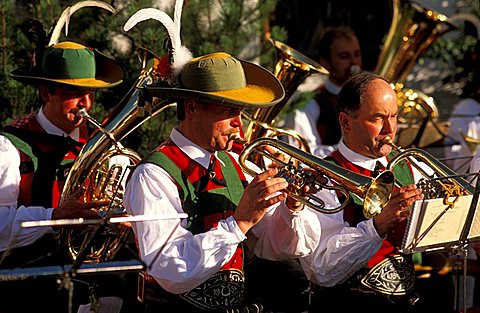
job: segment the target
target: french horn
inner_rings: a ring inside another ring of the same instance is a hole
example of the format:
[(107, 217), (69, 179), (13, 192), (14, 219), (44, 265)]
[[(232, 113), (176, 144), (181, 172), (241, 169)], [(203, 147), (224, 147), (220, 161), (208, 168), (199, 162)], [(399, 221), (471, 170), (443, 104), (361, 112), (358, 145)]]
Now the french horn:
[[(98, 214), (106, 221), (112, 217), (126, 215), (123, 205), (123, 195), (125, 182), (129, 172), (133, 166), (139, 162), (140, 158), (137, 153), (130, 149), (123, 147), (120, 142), (128, 135), (139, 126), (167, 108), (175, 105), (174, 101), (166, 99), (162, 100), (157, 98), (153, 101), (144, 101), (141, 96), (143, 87), (154, 82), (157, 78), (156, 67), (159, 63), (159, 58), (147, 49), (139, 48), (138, 53), (142, 66), (141, 72), (135, 83), (126, 95), (100, 125), (83, 110), (76, 113), (84, 117), (96, 127), (97, 131), (93, 133), (75, 160), (67, 177), (62, 194), (62, 199), (71, 194), (80, 187), (86, 189), (81, 199), (83, 202), (108, 200), (109, 205), (96, 209)], [(125, 239), (129, 236), (131, 229), (128, 225), (119, 224), (115, 226), (111, 225), (101, 225), (96, 229), (75, 229), (69, 228), (62, 231), (61, 240), (67, 247), (68, 253), (72, 260), (81, 260), (88, 263), (108, 261), (113, 259), (124, 243)]]

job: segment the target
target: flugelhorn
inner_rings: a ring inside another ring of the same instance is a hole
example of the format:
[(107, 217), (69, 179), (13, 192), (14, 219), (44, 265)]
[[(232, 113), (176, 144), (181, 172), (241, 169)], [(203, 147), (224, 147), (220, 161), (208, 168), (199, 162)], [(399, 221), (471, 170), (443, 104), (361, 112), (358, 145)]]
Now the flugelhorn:
[[(446, 204), (448, 204), (448, 198), (469, 194), (473, 194), (475, 188), (466, 180), (460, 176), (447, 166), (427, 152), (417, 148), (413, 148), (403, 149), (395, 144), (391, 137), (387, 136), (380, 141), (390, 146), (399, 153), (390, 160), (386, 167), (387, 170), (393, 170), (400, 162), (405, 161), (418, 170), (424, 178), (417, 183), (417, 187), (422, 189), (426, 198), (438, 198), (443, 197)], [(421, 166), (419, 162), (422, 162), (431, 169), (432, 173), (428, 173), (426, 169)]]
[[(348, 170), (317, 157), (285, 142), (274, 138), (259, 138), (245, 146), (239, 157), (239, 164), (247, 174), (254, 176), (258, 174), (247, 162), (251, 153), (256, 153), (269, 159), (277, 165), (278, 171), (278, 176), (285, 178), (289, 184), (286, 191), (289, 196), (319, 212), (330, 214), (338, 212), (345, 208), (350, 199), (349, 191), (364, 199), (363, 206), (363, 213), (368, 219), (380, 213), (390, 198), (394, 185), (394, 176), (392, 171), (385, 171), (375, 178), (371, 178)], [(337, 208), (326, 208), (324, 201), (317, 197), (310, 195), (304, 195), (302, 191), (306, 185), (317, 189), (324, 188), (340, 192), (345, 196), (345, 200)], [(306, 171), (299, 166), (294, 166), (292, 159), (296, 159), (297, 163), (301, 163), (332, 180), (336, 185), (332, 186), (324, 184), (311, 174), (311, 171)], [(270, 146), (271, 150), (278, 151), (291, 159), (287, 164), (263, 148)], [(230, 138), (235, 139), (235, 133)]]

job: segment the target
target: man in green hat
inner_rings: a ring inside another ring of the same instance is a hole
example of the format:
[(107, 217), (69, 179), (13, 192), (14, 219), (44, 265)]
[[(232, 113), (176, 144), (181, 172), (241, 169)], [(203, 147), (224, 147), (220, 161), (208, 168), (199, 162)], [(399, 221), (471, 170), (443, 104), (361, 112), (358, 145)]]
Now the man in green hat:
[[(121, 84), (123, 77), (123, 71), (115, 61), (95, 50), (74, 42), (62, 42), (45, 48), (41, 64), (29, 69), (20, 69), (12, 72), (11, 76), (18, 81), (38, 87), (41, 105), (38, 111), (12, 122), (0, 135), (0, 268), (35, 267), (64, 264), (59, 252), (66, 248), (58, 246), (53, 234), (59, 229), (54, 227), (43, 227), (21, 228), (21, 222), (28, 221), (53, 220), (75, 218), (98, 218), (98, 214), (89, 209), (104, 205), (104, 201), (84, 203), (79, 201), (82, 190), (77, 191), (59, 203), (63, 185), (69, 169), (88, 137), (85, 119), (76, 115), (80, 109), (91, 110), (93, 105), (95, 90), (102, 88), (108, 88)], [(55, 277), (40, 277), (32, 280), (16, 282), (3, 282), (0, 288), (2, 299), (0, 306), (0, 312), (26, 312), (46, 309), (50, 312), (63, 312), (67, 310), (66, 291), (61, 289)]]
[(240, 113), (246, 108), (268, 107), (277, 104), (284, 96), (283, 87), (274, 75), (258, 65), (235, 58), (226, 53), (219, 52), (192, 59), (180, 70), (177, 78), (179, 87), (146, 87), (146, 94), (164, 99), (176, 99), (179, 124), (172, 130), (170, 137), (145, 158), (133, 172), (127, 184), (124, 201), (127, 211), (133, 215), (149, 214), (171, 216), (184, 212), (189, 216), (185, 219), (154, 220), (135, 223), (133, 227), (142, 260), (146, 263), (148, 270), (142, 275), (143, 281), (140, 290), (148, 312), (198, 311), (233, 312), (262, 312), (262, 305), (254, 300), (255, 296), (245, 294), (244, 268), (253, 252), (257, 256), (274, 260), (291, 259), (310, 253), (317, 243), (320, 232), (318, 224), (311, 210), (303, 210), (303, 205), (290, 197), (284, 192), (288, 185), (284, 178), (276, 177), (277, 169), (270, 169), (254, 177), (244, 174), (237, 160), (238, 156), (230, 151), (235, 137), (243, 126)]

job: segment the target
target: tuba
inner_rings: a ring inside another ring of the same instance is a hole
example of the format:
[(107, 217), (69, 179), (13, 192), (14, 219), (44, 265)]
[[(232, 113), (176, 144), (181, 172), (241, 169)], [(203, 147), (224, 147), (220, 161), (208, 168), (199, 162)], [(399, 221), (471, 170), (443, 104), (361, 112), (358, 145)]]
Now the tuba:
[(290, 98), (302, 82), (309, 76), (315, 73), (324, 74), (328, 75), (328, 70), (306, 56), (281, 42), (268, 38), (276, 50), (277, 56), (277, 62), (273, 73), (282, 84), (285, 90), (285, 95), (284, 99), (274, 106), (256, 109), (251, 116), (245, 113), (243, 114), (249, 121), (245, 132), (244, 137), (247, 142), (252, 142), (254, 139), (266, 136), (272, 137), (280, 135), (286, 135), (294, 138), (304, 150), (309, 151), (308, 145), (302, 136), (293, 130), (286, 130), (273, 127), (274, 120), (288, 102)]
[(150, 84), (157, 79), (156, 67), (159, 63), (159, 59), (151, 52), (143, 48), (139, 48), (138, 53), (142, 66), (141, 72), (134, 85), (106, 119), (100, 125), (84, 111), (80, 110), (78, 114), (94, 124), (98, 129), (89, 139), (74, 162), (67, 177), (62, 194), (62, 199), (71, 194), (80, 187), (86, 189), (81, 199), (85, 202), (94, 201), (110, 201), (107, 206), (96, 209), (99, 215), (105, 220), (105, 224), (98, 227), (96, 231), (89, 229), (63, 229), (60, 239), (68, 249), (68, 253), (72, 260), (79, 260), (92, 263), (106, 261), (113, 259), (130, 233), (131, 227), (122, 224), (114, 225), (107, 225), (106, 222), (110, 217), (126, 215), (123, 205), (123, 195), (125, 182), (132, 167), (140, 161), (139, 155), (135, 152), (122, 146), (119, 142), (143, 123), (167, 108), (175, 105), (174, 101), (155, 99), (157, 101), (143, 102), (141, 96), (142, 87)]
[(407, 0), (393, 0), (393, 13), (391, 26), (384, 43), (374, 72), (382, 76), (392, 83), (397, 94), (399, 109), (398, 119), (399, 123), (397, 142), (404, 147), (414, 145), (422, 148), (444, 139), (448, 130), (448, 123), (438, 121), (439, 116), (437, 106), (434, 99), (421, 92), (404, 87), (405, 80), (409, 72), (415, 63), (440, 36), (457, 28), (446, 16)]
[[(363, 213), (367, 218), (371, 218), (380, 213), (389, 200), (394, 186), (394, 174), (390, 171), (384, 171), (374, 179), (348, 170), (313, 155), (277, 139), (271, 138), (258, 138), (246, 146), (239, 157), (239, 163), (243, 170), (252, 176), (259, 174), (248, 165), (247, 161), (252, 153), (268, 158), (277, 165), (278, 171), (277, 176), (285, 178), (289, 185), (286, 190), (287, 195), (321, 213), (331, 214), (341, 211), (349, 203), (350, 197), (349, 191), (364, 199), (363, 204)], [(345, 196), (345, 200), (337, 208), (325, 208), (325, 203), (319, 198), (312, 195), (303, 195), (304, 186), (334, 190), (340, 192)], [(295, 165), (301, 163), (334, 181), (338, 185), (334, 186), (327, 185), (312, 175), (313, 173)], [(290, 157), (290, 161), (287, 163), (278, 159), (277, 155), (272, 155), (269, 151), (276, 150)], [(269, 147), (274, 149), (264, 149)]]

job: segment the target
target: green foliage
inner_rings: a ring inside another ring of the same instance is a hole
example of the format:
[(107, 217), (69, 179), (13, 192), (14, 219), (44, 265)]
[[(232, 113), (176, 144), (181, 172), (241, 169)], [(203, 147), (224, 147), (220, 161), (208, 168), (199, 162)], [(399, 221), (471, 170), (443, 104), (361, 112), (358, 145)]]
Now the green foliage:
[[(125, 72), (124, 82), (116, 87), (98, 92), (96, 96), (96, 103), (91, 115), (101, 122), (127, 93), (134, 84), (140, 72), (141, 65), (135, 51), (140, 47), (145, 47), (160, 56), (165, 53), (166, 30), (158, 21), (150, 20), (139, 23), (126, 34), (123, 30), (123, 26), (129, 17), (142, 8), (152, 7), (153, 0), (139, 0), (137, 1), (109, 1), (117, 10), (116, 15), (99, 8), (87, 7), (75, 12), (70, 21), (68, 37), (62, 34), (60, 40), (78, 41), (111, 55), (120, 63)], [(277, 0), (258, 1), (258, 5), (250, 6), (243, 0), (190, 0), (185, 2), (182, 15), (182, 42), (196, 56), (216, 51), (225, 51), (238, 56), (251, 40), (255, 38), (261, 41), (265, 32), (264, 27)], [(6, 1), (0, 2), (0, 60), (2, 67), (0, 74), (0, 106), (0, 127), (8, 124), (12, 119), (20, 117), (38, 108), (38, 98), (36, 89), (17, 82), (9, 77), (9, 73), (19, 67), (28, 65), (34, 46), (20, 30), (28, 19), (38, 19), (48, 32), (64, 9), (78, 1), (47, 0), (23, 1)], [(170, 130), (176, 123), (175, 109), (169, 108), (141, 125), (123, 143), (143, 155), (154, 148), (170, 134)], [(265, 43), (259, 51), (248, 51), (251, 58), (260, 57), (261, 54), (269, 54), (269, 58), (273, 57), (273, 49), (267, 49)], [(131, 50), (123, 51), (117, 48), (115, 38), (123, 37), (126, 44), (131, 46)], [(173, 7), (165, 12), (173, 17)], [(282, 33), (275, 28), (276, 35)], [(268, 58), (259, 58), (263, 62)]]

